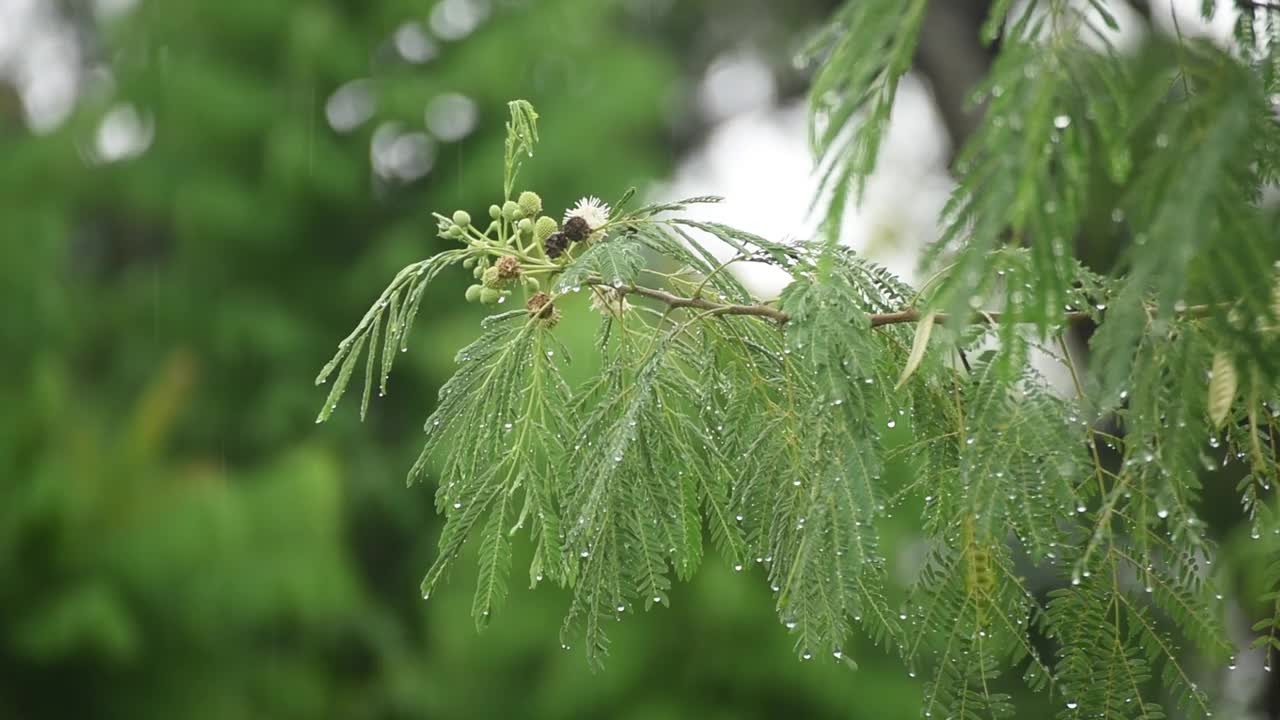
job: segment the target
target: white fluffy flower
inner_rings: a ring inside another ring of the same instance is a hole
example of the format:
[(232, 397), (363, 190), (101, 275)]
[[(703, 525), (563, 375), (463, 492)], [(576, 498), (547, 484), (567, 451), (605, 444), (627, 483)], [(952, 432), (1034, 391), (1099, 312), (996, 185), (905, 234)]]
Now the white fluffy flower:
[(592, 287), (591, 308), (602, 315), (607, 315), (618, 318), (631, 309), (631, 304), (626, 300), (625, 294), (613, 288), (601, 286)]
[(610, 211), (609, 205), (593, 195), (582, 199), (571, 209), (566, 211), (564, 218), (565, 224), (573, 217), (581, 217), (593, 232), (604, 226), (608, 222)]

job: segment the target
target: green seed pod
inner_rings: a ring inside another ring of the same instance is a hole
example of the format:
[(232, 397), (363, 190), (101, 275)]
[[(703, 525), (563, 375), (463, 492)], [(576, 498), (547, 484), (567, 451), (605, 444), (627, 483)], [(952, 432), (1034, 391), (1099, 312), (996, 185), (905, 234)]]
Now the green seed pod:
[(540, 283), (537, 278), (530, 276), (523, 276), (522, 282), (525, 289), (534, 292), (540, 290)]
[(518, 205), (523, 212), (525, 217), (535, 217), (542, 211), (542, 200), (536, 193), (529, 191), (523, 191), (518, 198)]
[(454, 212), (452, 217), (455, 224), (463, 228), (468, 227), (471, 223), (471, 218), (468, 212), (464, 210), (458, 210)]
[(501, 216), (502, 210), (498, 205), (492, 204), (489, 208), (489, 215), (493, 220), (497, 220)]
[(451, 225), (446, 232), (447, 237), (455, 239), (461, 238), (463, 234), (462, 228), (457, 225)]
[(480, 284), (473, 284), (468, 287), (465, 293), (466, 302), (472, 303), (479, 302), (481, 294), (484, 289)]
[(543, 216), (538, 218), (534, 225), (534, 236), (538, 243), (542, 243), (559, 228), (555, 219), (547, 216)]
[(501, 292), (494, 288), (485, 287), (481, 289), (479, 294), (480, 302), (484, 304), (496, 304), (501, 296)]
[(502, 216), (508, 220), (514, 219), (515, 214), (519, 209), (517, 204), (513, 201), (508, 200), (504, 204), (501, 210)]
[(473, 268), (476, 264), (476, 258), (472, 257), (467, 257), (462, 263), (464, 268), (469, 269)]
[(473, 277), (477, 278), (477, 279), (481, 277), (485, 269), (483, 266), (477, 265), (473, 270)]
[(487, 288), (496, 288), (500, 286), (502, 279), (499, 271), (497, 267), (492, 267), (485, 270), (482, 275), (481, 280), (482, 284)]

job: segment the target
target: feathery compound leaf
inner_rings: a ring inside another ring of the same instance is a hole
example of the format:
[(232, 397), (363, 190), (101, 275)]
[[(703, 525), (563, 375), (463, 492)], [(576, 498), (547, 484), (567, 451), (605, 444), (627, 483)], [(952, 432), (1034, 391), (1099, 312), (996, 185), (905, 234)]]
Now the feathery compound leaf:
[(620, 288), (633, 282), (644, 262), (639, 243), (628, 235), (611, 235), (592, 242), (585, 252), (573, 261), (562, 273), (556, 287), (561, 291), (582, 286), (594, 279), (616, 288)]
[[(900, 77), (909, 69), (926, 2), (866, 0), (845, 4), (811, 50), (825, 62), (815, 78), (812, 126), (827, 213), (824, 238), (782, 244), (723, 224), (660, 217), (710, 196), (611, 212), (604, 229), (551, 260), (540, 252), (525, 218), (541, 200), (531, 191), (509, 203), (517, 171), (537, 141), (536, 112), (523, 100), (510, 103), (502, 200), (483, 234), (464, 211), (437, 216), (441, 235), (464, 245), (404, 268), (342, 344), (317, 381), (337, 375), (319, 419), (328, 418), (363, 360), (362, 417), (375, 384), (384, 392), (397, 347), (403, 349), (428, 281), (461, 260), (478, 278), (465, 298), (492, 305), (525, 291), (524, 306), (486, 318), (441, 391), (410, 479), (437, 476), (436, 505), (445, 518), (437, 557), (423, 580), (424, 597), (438, 588), (469, 539), (478, 536), (478, 578), (471, 611), (481, 629), (506, 599), (514, 547), (529, 533), (531, 584), (551, 580), (572, 592), (561, 641), (585, 643), (588, 662), (597, 667), (609, 650), (608, 623), (671, 601), (673, 584), (696, 573), (706, 553), (704, 531), (735, 572), (759, 565), (800, 658), (823, 654), (852, 663), (845, 650), (855, 627), (926, 675), (924, 713), (962, 718), (1018, 716), (1007, 687), (1012, 672), (1033, 692), (1050, 691), (1061, 717), (1159, 718), (1168, 704), (1191, 716), (1207, 714), (1212, 704), (1188, 669), (1230, 653), (1213, 564), (1223, 532), (1200, 517), (1202, 474), (1234, 463), (1239, 499), (1268, 560), (1264, 569), (1227, 568), (1259, 586), (1257, 645), (1280, 651), (1280, 570), (1274, 488), (1280, 480), (1280, 307), (1278, 211), (1263, 208), (1263, 190), (1280, 177), (1280, 128), (1273, 105), (1280, 83), (1280, 11), (1241, 13), (1234, 53), (1198, 42), (1152, 38), (1134, 52), (1116, 53), (1103, 26), (1116, 27), (1105, 2), (994, 3), (983, 34), (1000, 47), (984, 89), (985, 121), (954, 163), (959, 180), (927, 262), (942, 267), (918, 291), (834, 241), (847, 202), (873, 169)], [(572, 393), (559, 371), (567, 356), (551, 330), (583, 319), (557, 293), (586, 286), (596, 294), (597, 355)], [(746, 263), (766, 264), (790, 279), (776, 302), (758, 300), (737, 272)], [(1082, 265), (1071, 248), (1111, 246), (1121, 247), (1108, 276)], [(1070, 381), (1070, 400), (1040, 373), (1056, 362)], [(1087, 367), (1070, 345), (1095, 324)], [(916, 523), (888, 518), (918, 511)]]
[(673, 212), (679, 212), (687, 209), (689, 205), (700, 204), (715, 204), (723, 201), (723, 197), (710, 195), (686, 198), (679, 201), (649, 204), (636, 209), (630, 213), (630, 217), (637, 218), (645, 218), (662, 213)]
[(534, 562), (537, 571), (562, 582), (569, 580), (559, 533), (556, 490), (549, 482), (554, 464), (563, 451), (559, 432), (569, 423), (565, 415), (571, 398), (548, 351), (549, 333), (544, 325), (520, 311), (490, 318), (482, 336), (458, 354), (459, 370), (440, 391), (440, 402), (427, 424), (428, 440), (409, 477), (421, 477), (433, 457), (441, 466), (437, 505), (447, 517), (440, 539), (440, 553), (422, 583), (424, 597), (435, 589), (482, 518), (489, 515), (480, 546), (481, 571), (474, 606), (475, 622), (483, 628), (490, 614), (505, 597), (511, 549), (507, 537), (513, 516), (517, 528), (529, 523), (536, 542)]
[[(368, 350), (361, 416), (363, 421), (374, 381), (373, 370), (376, 356), (381, 352), (380, 393), (385, 394), (387, 381), (396, 355), (395, 348), (406, 349), (412, 326), (427, 286), (444, 268), (463, 259), (463, 251), (449, 251), (403, 268), (361, 320), (353, 332), (339, 344), (337, 353), (322, 369), (315, 380), (316, 385), (324, 384), (335, 369), (340, 371), (315, 422), (321, 423), (328, 419), (344, 394), (357, 361), (363, 351)], [(382, 327), (383, 345), (378, 345), (379, 332)]]
[(875, 345), (871, 339), (869, 318), (864, 312), (850, 312), (850, 308), (862, 309), (863, 303), (856, 288), (842, 275), (834, 275), (823, 281), (799, 279), (784, 289), (780, 299), (781, 308), (792, 317), (786, 328), (788, 343), (787, 352), (795, 352), (811, 369), (822, 400), (835, 405), (850, 403), (852, 414), (865, 410), (860, 381), (875, 363)]
[[(1062, 322), (1069, 303), (1076, 265), (1067, 248), (1083, 222), (1096, 172), (1089, 163), (1102, 163), (1112, 150), (1106, 143), (1128, 141), (1091, 130), (1088, 88), (1105, 88), (1082, 41), (1042, 43), (1022, 30), (1007, 38), (980, 95), (988, 103), (984, 123), (962, 149), (957, 164), (963, 176), (943, 211), (945, 231), (927, 252), (927, 263), (950, 264), (931, 300), (930, 307), (946, 311), (959, 320), (964, 318), (996, 289), (1002, 275), (990, 271), (991, 256), (1005, 245), (1026, 245), (1027, 276), (1008, 279), (1007, 286), (1019, 295), (1005, 318), (1012, 322), (1033, 322), (1043, 331)], [(1124, 89), (1126, 104), (1134, 81), (1124, 68), (1106, 69), (1112, 83)], [(1046, 13), (1072, 15), (1066, 3), (1053, 5)]]
[(511, 118), (506, 125), (506, 136), (504, 162), (504, 198), (511, 198), (515, 183), (524, 157), (532, 157), (534, 147), (538, 141), (537, 124), (538, 115), (531, 104), (525, 100), (515, 100), (508, 103)]
[(810, 91), (811, 114), (810, 141), (819, 160), (820, 187), (814, 205), (822, 204), (831, 237), (837, 236), (850, 193), (860, 198), (866, 180), (874, 169), (881, 142), (886, 131), (900, 78), (909, 70), (927, 3), (923, 0), (868, 0), (847, 3), (804, 53), (808, 59), (821, 64)]

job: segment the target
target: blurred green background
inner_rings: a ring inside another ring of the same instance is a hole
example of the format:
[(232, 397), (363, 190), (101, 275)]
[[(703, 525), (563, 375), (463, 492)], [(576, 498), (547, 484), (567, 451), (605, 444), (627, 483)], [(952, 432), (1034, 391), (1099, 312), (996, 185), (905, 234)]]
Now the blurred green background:
[[(746, 46), (769, 62), (784, 101), (805, 87), (790, 58), (835, 0), (296, 0), (26, 0), (46, 5), (74, 40), (81, 76), (66, 119), (33, 130), (18, 90), (0, 77), (0, 536), (0, 718), (612, 718), (917, 717), (922, 682), (864, 642), (847, 650), (861, 665), (856, 673), (829, 658), (798, 662), (760, 571), (735, 574), (712, 556), (693, 583), (676, 586), (670, 610), (628, 615), (617, 627), (607, 671), (592, 676), (580, 652), (561, 650), (557, 635), (568, 597), (552, 589), (517, 590), (484, 635), (469, 620), (473, 572), (463, 561), (446, 590), (423, 602), (417, 586), (433, 555), (439, 522), (432, 509), (433, 487), (403, 485), (439, 385), (452, 373), (453, 353), (473, 336), (481, 309), (461, 302), (468, 274), (446, 274), (428, 294), (411, 347), (363, 426), (350, 402), (322, 427), (313, 422), (325, 394), (311, 379), (398, 268), (442, 248), (430, 212), (465, 208), (478, 218), (500, 195), (501, 147), (507, 100), (527, 97), (541, 113), (543, 144), (519, 181), (557, 209), (588, 193), (609, 199), (664, 179), (710, 129), (696, 107), (696, 85), (716, 56)], [(564, 323), (567, 342), (584, 348), (594, 328)], [(913, 519), (904, 511), (889, 532), (908, 534)], [(899, 580), (909, 579), (911, 546), (906, 547)], [(1213, 501), (1230, 509), (1230, 490)]]
[(399, 266), (442, 248), (429, 212), (466, 208), (479, 217), (500, 193), (500, 149), (508, 99), (528, 97), (542, 114), (544, 143), (520, 179), (555, 209), (589, 193), (609, 198), (664, 177), (704, 129), (691, 105), (696, 78), (715, 54), (733, 43), (753, 42), (786, 74), (791, 51), (831, 3), (802, 2), (788, 8), (721, 2), (412, 2), (408, 0), (145, 0), (139, 3), (53, 3), (76, 37), (87, 73), (68, 118), (33, 133), (14, 89), (0, 82), (0, 513), (0, 718), (777, 717), (847, 716), (859, 705), (876, 717), (914, 717), (917, 688), (900, 668), (865, 662), (862, 683), (837, 663), (798, 663), (760, 575), (736, 575), (713, 560), (695, 582), (673, 592), (673, 608), (620, 622), (609, 669), (593, 677), (579, 652), (561, 650), (557, 636), (567, 597), (553, 590), (519, 590), (483, 636), (470, 623), (471, 571), (464, 562), (444, 592), (424, 603), (417, 590), (439, 530), (430, 487), (403, 485), (438, 387), (452, 370), (452, 355), (473, 333), (480, 309), (462, 302), (466, 273), (444, 277), (427, 298), (411, 348), (363, 426), (346, 406), (324, 427), (312, 422), (325, 393), (311, 385), (316, 371)]

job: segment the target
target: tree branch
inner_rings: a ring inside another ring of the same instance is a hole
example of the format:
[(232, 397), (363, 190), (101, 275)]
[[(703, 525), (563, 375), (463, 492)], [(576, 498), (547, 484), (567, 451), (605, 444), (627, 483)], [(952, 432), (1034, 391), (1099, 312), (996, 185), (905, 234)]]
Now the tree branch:
[[(718, 303), (699, 297), (684, 297), (662, 290), (636, 285), (632, 285), (616, 288), (601, 280), (590, 280), (587, 284), (610, 288), (621, 294), (634, 294), (662, 302), (672, 307), (695, 308), (708, 311), (714, 315), (754, 316), (769, 319), (781, 324), (790, 321), (789, 314), (775, 307), (762, 304), (734, 304)], [(870, 325), (874, 328), (889, 325), (918, 322), (926, 315), (914, 306), (896, 312), (869, 314)], [(992, 324), (1000, 322), (1003, 314), (998, 312), (975, 312), (969, 320), (969, 324)], [(1093, 317), (1086, 311), (1073, 311), (1065, 313), (1064, 318), (1067, 324), (1087, 323)], [(1187, 317), (1204, 317), (1211, 309), (1209, 305), (1195, 305), (1178, 314)], [(947, 323), (951, 317), (945, 313), (935, 313), (934, 321), (940, 324)]]
[[(746, 315), (763, 317), (774, 320), (781, 324), (787, 322), (790, 318), (788, 314), (776, 308), (761, 304), (746, 305), (724, 304), (712, 302), (700, 297), (682, 297), (664, 291), (635, 285), (614, 288), (617, 292), (625, 294), (636, 294), (663, 302), (673, 307), (688, 307), (706, 310), (718, 315)], [(599, 282), (594, 284), (610, 287), (607, 283)]]

